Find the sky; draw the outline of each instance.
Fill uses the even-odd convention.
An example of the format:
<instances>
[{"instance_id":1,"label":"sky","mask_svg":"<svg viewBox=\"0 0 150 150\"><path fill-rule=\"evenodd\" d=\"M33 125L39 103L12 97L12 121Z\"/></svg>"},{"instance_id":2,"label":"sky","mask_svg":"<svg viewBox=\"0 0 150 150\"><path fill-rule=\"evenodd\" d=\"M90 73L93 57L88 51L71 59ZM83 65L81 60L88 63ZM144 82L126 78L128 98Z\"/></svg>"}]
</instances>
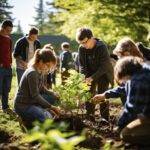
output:
<instances>
[{"instance_id":1,"label":"sky","mask_svg":"<svg viewBox=\"0 0 150 150\"><path fill-rule=\"evenodd\" d=\"M20 22L22 29L25 34L28 33L30 26L28 25L33 25L34 23L34 18L32 18L36 16L35 7L37 7L39 2L39 0L9 0L9 4L15 7L12 8L12 13L13 13L12 15L14 19L15 17L14 25L17 25L19 20ZM44 0L44 5L46 1L50 1L48 0ZM14 29L15 31L15 28Z\"/></svg>"}]
</instances>

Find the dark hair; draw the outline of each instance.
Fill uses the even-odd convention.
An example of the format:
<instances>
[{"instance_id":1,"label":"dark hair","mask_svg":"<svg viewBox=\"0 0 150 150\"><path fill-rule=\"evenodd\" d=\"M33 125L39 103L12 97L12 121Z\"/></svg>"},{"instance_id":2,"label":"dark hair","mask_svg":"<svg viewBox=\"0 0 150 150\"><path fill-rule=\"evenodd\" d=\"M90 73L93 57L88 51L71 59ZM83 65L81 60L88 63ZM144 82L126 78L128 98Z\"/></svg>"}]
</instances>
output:
<instances>
[{"instance_id":1,"label":"dark hair","mask_svg":"<svg viewBox=\"0 0 150 150\"><path fill-rule=\"evenodd\" d=\"M136 45L142 54L143 54L144 58L147 58L145 59L150 60L150 48L149 48L145 46L144 46L142 42L137 42Z\"/></svg>"},{"instance_id":2,"label":"dark hair","mask_svg":"<svg viewBox=\"0 0 150 150\"><path fill-rule=\"evenodd\" d=\"M68 42L64 42L61 44L61 48L64 49L69 49L70 45Z\"/></svg>"},{"instance_id":3,"label":"dark hair","mask_svg":"<svg viewBox=\"0 0 150 150\"><path fill-rule=\"evenodd\" d=\"M13 27L13 24L11 20L4 20L2 23L2 28L11 27Z\"/></svg>"},{"instance_id":4,"label":"dark hair","mask_svg":"<svg viewBox=\"0 0 150 150\"><path fill-rule=\"evenodd\" d=\"M110 58L112 58L117 61L118 60L118 56L115 54L110 54Z\"/></svg>"},{"instance_id":5,"label":"dark hair","mask_svg":"<svg viewBox=\"0 0 150 150\"><path fill-rule=\"evenodd\" d=\"M119 60L117 62L115 66L114 71L115 80L118 82L123 78L127 76L131 76L135 74L136 73L137 73L142 69L143 59L142 59L138 57L129 56L122 58Z\"/></svg>"},{"instance_id":6,"label":"dark hair","mask_svg":"<svg viewBox=\"0 0 150 150\"><path fill-rule=\"evenodd\" d=\"M57 62L57 60L54 50L49 48L45 49L47 48L42 48L44 49L37 49L35 53L33 58L32 59L29 64L29 66L33 66L40 62L41 61L44 63L53 62L55 65Z\"/></svg>"},{"instance_id":7,"label":"dark hair","mask_svg":"<svg viewBox=\"0 0 150 150\"><path fill-rule=\"evenodd\" d=\"M29 35L38 34L38 32L39 32L37 28L34 27L29 30Z\"/></svg>"},{"instance_id":8,"label":"dark hair","mask_svg":"<svg viewBox=\"0 0 150 150\"><path fill-rule=\"evenodd\" d=\"M93 33L92 32L89 28L83 28L85 27L77 29L76 36L76 41L81 41L85 39L86 38L91 39L89 38L93 37Z\"/></svg>"},{"instance_id":9,"label":"dark hair","mask_svg":"<svg viewBox=\"0 0 150 150\"><path fill-rule=\"evenodd\" d=\"M116 47L113 51L113 53L117 55L120 54L122 56L124 56L124 52L129 52L131 56L136 56L142 58L143 58L143 57L142 53L141 53L136 45L133 40L127 37L123 38L118 42Z\"/></svg>"}]
</instances>

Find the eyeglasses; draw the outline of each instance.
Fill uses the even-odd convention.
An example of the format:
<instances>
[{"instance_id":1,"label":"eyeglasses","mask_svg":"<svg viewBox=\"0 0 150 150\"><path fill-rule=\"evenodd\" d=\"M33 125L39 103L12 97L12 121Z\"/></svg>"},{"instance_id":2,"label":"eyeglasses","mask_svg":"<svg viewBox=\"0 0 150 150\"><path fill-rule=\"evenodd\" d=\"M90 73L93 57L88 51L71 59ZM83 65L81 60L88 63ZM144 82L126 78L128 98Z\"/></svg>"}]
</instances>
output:
<instances>
[{"instance_id":1,"label":"eyeglasses","mask_svg":"<svg viewBox=\"0 0 150 150\"><path fill-rule=\"evenodd\" d=\"M87 38L87 40L80 42L78 42L82 45L88 44L86 43L90 40Z\"/></svg>"}]
</instances>

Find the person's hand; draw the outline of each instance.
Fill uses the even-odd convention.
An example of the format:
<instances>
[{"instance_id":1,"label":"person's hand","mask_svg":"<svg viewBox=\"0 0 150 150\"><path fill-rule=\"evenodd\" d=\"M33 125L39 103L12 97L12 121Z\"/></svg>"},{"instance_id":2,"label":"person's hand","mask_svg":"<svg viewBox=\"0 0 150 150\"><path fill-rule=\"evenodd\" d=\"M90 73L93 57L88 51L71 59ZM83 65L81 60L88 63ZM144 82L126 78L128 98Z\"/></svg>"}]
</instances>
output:
<instances>
[{"instance_id":1,"label":"person's hand","mask_svg":"<svg viewBox=\"0 0 150 150\"><path fill-rule=\"evenodd\" d=\"M113 128L113 132L117 134L121 134L120 133L122 129L118 126L117 126Z\"/></svg>"},{"instance_id":2,"label":"person's hand","mask_svg":"<svg viewBox=\"0 0 150 150\"><path fill-rule=\"evenodd\" d=\"M55 112L57 116L59 116L61 111L59 107L53 106L51 106L51 110Z\"/></svg>"},{"instance_id":3,"label":"person's hand","mask_svg":"<svg viewBox=\"0 0 150 150\"><path fill-rule=\"evenodd\" d=\"M146 118L143 114L138 114L137 117L138 119L143 120Z\"/></svg>"},{"instance_id":4,"label":"person's hand","mask_svg":"<svg viewBox=\"0 0 150 150\"><path fill-rule=\"evenodd\" d=\"M89 77L85 79L85 81L88 85L92 85L91 84L93 80L93 78Z\"/></svg>"},{"instance_id":5,"label":"person's hand","mask_svg":"<svg viewBox=\"0 0 150 150\"><path fill-rule=\"evenodd\" d=\"M52 107L45 109L48 111L52 114L53 118L56 118L54 119L59 118L60 114L60 108L54 106L50 106Z\"/></svg>"},{"instance_id":6,"label":"person's hand","mask_svg":"<svg viewBox=\"0 0 150 150\"><path fill-rule=\"evenodd\" d=\"M81 102L80 104L79 102L79 108L81 109L85 108L85 102Z\"/></svg>"},{"instance_id":7,"label":"person's hand","mask_svg":"<svg viewBox=\"0 0 150 150\"><path fill-rule=\"evenodd\" d=\"M103 93L104 94L99 94L95 95L92 99L92 103L97 104L101 102L105 101L105 94Z\"/></svg>"},{"instance_id":8,"label":"person's hand","mask_svg":"<svg viewBox=\"0 0 150 150\"><path fill-rule=\"evenodd\" d=\"M60 95L56 92L54 92L54 95L58 101L60 99Z\"/></svg>"},{"instance_id":9,"label":"person's hand","mask_svg":"<svg viewBox=\"0 0 150 150\"><path fill-rule=\"evenodd\" d=\"M26 68L27 70L27 62L23 61L21 61L21 63L25 70Z\"/></svg>"}]
</instances>

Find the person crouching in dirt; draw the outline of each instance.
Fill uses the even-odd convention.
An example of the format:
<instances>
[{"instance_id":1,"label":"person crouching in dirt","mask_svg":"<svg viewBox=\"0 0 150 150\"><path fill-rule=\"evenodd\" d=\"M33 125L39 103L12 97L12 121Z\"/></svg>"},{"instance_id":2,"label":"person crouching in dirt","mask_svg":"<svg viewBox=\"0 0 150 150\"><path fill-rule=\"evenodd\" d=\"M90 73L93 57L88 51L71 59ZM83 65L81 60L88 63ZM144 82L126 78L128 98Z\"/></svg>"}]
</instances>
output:
<instances>
[{"instance_id":1,"label":"person crouching in dirt","mask_svg":"<svg viewBox=\"0 0 150 150\"><path fill-rule=\"evenodd\" d=\"M150 136L150 88L150 70L145 68L143 68L143 60L137 57L128 56L121 59L117 62L114 71L115 76L115 80L120 83L125 83L126 100L123 111L120 118L119 117L118 126L118 131L121 131L121 138L126 142L133 144L147 145L150 144L149 142ZM93 102L96 103L103 101L103 98L100 96L102 95L98 95L93 98Z\"/></svg>"},{"instance_id":2,"label":"person crouching in dirt","mask_svg":"<svg viewBox=\"0 0 150 150\"><path fill-rule=\"evenodd\" d=\"M24 72L23 76L20 82L19 88L17 93L15 99L14 107L16 112L22 119L24 121L28 124L25 124L30 127L33 121L37 120L41 122L43 122L48 118L53 118L53 114L55 114L57 116L59 113L59 109L56 107L50 104L40 93L40 79L41 75L46 74L55 66L56 66L56 58L55 54L52 50L48 49L37 49L35 53L33 58L30 62L28 69Z\"/></svg>"}]
</instances>

